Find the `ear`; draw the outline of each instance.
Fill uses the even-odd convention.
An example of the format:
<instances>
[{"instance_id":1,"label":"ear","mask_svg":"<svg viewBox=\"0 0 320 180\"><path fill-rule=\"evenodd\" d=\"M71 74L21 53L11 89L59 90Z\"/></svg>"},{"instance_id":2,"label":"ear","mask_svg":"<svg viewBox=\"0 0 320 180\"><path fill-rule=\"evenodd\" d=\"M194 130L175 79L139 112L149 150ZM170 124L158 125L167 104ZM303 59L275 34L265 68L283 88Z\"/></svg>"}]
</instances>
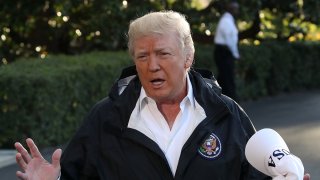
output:
<instances>
[{"instance_id":1,"label":"ear","mask_svg":"<svg viewBox=\"0 0 320 180\"><path fill-rule=\"evenodd\" d=\"M187 54L185 62L185 68L190 68L191 67L193 63L194 57L192 54Z\"/></svg>"}]
</instances>

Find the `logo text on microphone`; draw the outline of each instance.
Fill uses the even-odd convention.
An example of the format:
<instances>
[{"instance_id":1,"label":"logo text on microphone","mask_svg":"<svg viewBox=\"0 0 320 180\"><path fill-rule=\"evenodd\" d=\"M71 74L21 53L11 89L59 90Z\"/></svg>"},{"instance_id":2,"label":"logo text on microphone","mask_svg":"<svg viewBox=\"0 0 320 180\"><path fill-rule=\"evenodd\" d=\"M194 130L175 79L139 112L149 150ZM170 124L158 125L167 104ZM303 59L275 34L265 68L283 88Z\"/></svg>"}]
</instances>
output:
<instances>
[{"instance_id":1,"label":"logo text on microphone","mask_svg":"<svg viewBox=\"0 0 320 180\"><path fill-rule=\"evenodd\" d=\"M273 152L270 156L268 162L268 166L275 167L276 167L276 163L274 162L279 161L284 157L291 154L288 150L284 149L278 149L274 151Z\"/></svg>"}]
</instances>

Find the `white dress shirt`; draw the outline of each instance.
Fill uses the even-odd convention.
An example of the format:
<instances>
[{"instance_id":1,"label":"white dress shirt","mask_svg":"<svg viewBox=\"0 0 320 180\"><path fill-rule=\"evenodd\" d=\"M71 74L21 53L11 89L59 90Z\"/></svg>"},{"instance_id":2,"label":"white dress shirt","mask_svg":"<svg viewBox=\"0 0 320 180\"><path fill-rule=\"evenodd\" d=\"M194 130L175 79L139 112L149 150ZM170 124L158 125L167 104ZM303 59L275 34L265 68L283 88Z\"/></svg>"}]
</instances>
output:
<instances>
[{"instance_id":1,"label":"white dress shirt","mask_svg":"<svg viewBox=\"0 0 320 180\"><path fill-rule=\"evenodd\" d=\"M230 50L233 55L236 59L239 59L240 57L238 49L238 30L236 26L235 21L233 17L229 12L225 12L219 20L215 35L215 39L214 40L215 44L226 45Z\"/></svg>"},{"instance_id":2,"label":"white dress shirt","mask_svg":"<svg viewBox=\"0 0 320 180\"><path fill-rule=\"evenodd\" d=\"M175 174L180 156L181 152L183 146L194 130L202 120L206 118L206 115L204 110L197 102L194 97L191 83L189 77L187 77L187 83L188 93L186 97L181 101L180 106L180 111L175 120L171 130L170 129L168 124L164 117L158 109L155 101L151 98L147 96L143 87L141 88L140 96L132 113L129 120L128 127L139 131L144 134L158 144L160 148L165 155L172 171L173 175Z\"/></svg>"}]
</instances>

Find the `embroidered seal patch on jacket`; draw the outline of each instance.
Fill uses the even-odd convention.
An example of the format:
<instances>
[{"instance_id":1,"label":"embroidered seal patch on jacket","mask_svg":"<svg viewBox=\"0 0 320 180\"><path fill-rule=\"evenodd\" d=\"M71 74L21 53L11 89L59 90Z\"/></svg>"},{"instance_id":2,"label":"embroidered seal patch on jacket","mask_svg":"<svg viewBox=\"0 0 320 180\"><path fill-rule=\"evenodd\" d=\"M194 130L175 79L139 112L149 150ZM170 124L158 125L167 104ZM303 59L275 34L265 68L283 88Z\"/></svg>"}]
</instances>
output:
<instances>
[{"instance_id":1,"label":"embroidered seal patch on jacket","mask_svg":"<svg viewBox=\"0 0 320 180\"><path fill-rule=\"evenodd\" d=\"M220 153L222 148L221 145L220 139L213 133L211 133L205 140L201 146L199 147L198 152L204 157L209 159L213 159L219 156Z\"/></svg>"}]
</instances>

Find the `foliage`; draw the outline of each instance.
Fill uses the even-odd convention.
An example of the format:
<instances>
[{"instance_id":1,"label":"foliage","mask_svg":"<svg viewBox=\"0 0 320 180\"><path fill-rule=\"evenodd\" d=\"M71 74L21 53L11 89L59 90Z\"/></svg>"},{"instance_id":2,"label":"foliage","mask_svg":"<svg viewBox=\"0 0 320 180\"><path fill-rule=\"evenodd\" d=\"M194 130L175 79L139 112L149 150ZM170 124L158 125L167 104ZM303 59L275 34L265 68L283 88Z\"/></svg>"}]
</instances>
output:
<instances>
[{"instance_id":1,"label":"foliage","mask_svg":"<svg viewBox=\"0 0 320 180\"><path fill-rule=\"evenodd\" d=\"M240 45L241 59L242 60L236 61L236 81L238 94L241 100L246 100L255 99L263 96L267 96L277 94L281 92L286 92L314 88L320 88L320 60L320 48L319 43L304 43L298 42L294 43L271 41L264 42L257 46L253 45ZM217 75L217 71L213 58L214 45L197 45L196 47L195 66L199 68L209 68Z\"/></svg>"},{"instance_id":2,"label":"foliage","mask_svg":"<svg viewBox=\"0 0 320 180\"><path fill-rule=\"evenodd\" d=\"M0 67L0 102L0 133L0 145L11 147L13 142L23 140L27 137L35 137L39 141L40 145L56 144L67 141L74 132L79 123L95 102L100 99L106 96L114 81L120 72L121 67L129 65L131 61L124 51L115 53L110 52L108 53L92 53L79 56L59 56L49 57L45 60L37 59L19 60L6 66Z\"/></svg>"},{"instance_id":3,"label":"foliage","mask_svg":"<svg viewBox=\"0 0 320 180\"><path fill-rule=\"evenodd\" d=\"M0 58L4 64L11 61L17 57L25 56L26 57L38 55L42 58L46 57L48 53L53 53L76 54L93 50L109 49L109 50L126 48L126 39L125 35L130 19L150 10L157 9L156 3L147 3L143 6L137 4L137 2L129 4L133 7L128 8L124 1L112 0L105 1L101 0L86 0L82 1L74 0L64 0L56 1L50 0L33 2L31 5L28 1L18 0L7 2L1 1L0 4L1 9L0 14L0 33L1 37L0 44Z\"/></svg>"},{"instance_id":4,"label":"foliage","mask_svg":"<svg viewBox=\"0 0 320 180\"><path fill-rule=\"evenodd\" d=\"M61 0L57 1L51 0L30 2L21 0L0 1L0 56L1 64L6 64L12 61L18 57L23 57L38 56L42 58L46 58L48 54L56 53L73 54L77 54L94 50L121 50L126 48L126 35L128 24L131 19L140 16L146 12L167 9L171 9L179 11L185 14L190 22L194 33L204 35L207 39L206 41L211 43L214 32L219 18L223 10L223 6L227 0L115 0ZM301 40L320 40L319 27L319 14L320 4L318 0L309 0L305 2L302 0L284 0L280 1L272 0L238 0L241 5L241 15L238 20L240 30L244 30L250 27L259 16L255 16L259 11L262 24L258 39L261 40L268 38L289 39L290 41ZM256 31L250 35L251 39L256 39ZM259 28L259 24L255 25Z\"/></svg>"},{"instance_id":5,"label":"foliage","mask_svg":"<svg viewBox=\"0 0 320 180\"><path fill-rule=\"evenodd\" d=\"M278 2L272 1L265 1L263 8L260 13L260 17L262 22L261 31L258 38L274 38L280 40L284 40L295 41L299 40L318 41L320 40L320 29L318 26L320 22L319 19L319 13L315 13L310 6L310 4L313 4L315 9L320 9L320 3L317 1L308 1L305 5L303 0L287 0L285 1Z\"/></svg>"},{"instance_id":6,"label":"foliage","mask_svg":"<svg viewBox=\"0 0 320 180\"><path fill-rule=\"evenodd\" d=\"M282 42L282 43L272 41L270 42L265 42L258 46L241 46L240 50L242 53L242 59L237 65L237 85L240 97L243 99L254 99L263 96L276 94L280 92L286 92L320 87L320 74L318 70L320 68L319 57L320 47L318 43L312 43L308 44L299 42L293 43Z\"/></svg>"}]
</instances>

